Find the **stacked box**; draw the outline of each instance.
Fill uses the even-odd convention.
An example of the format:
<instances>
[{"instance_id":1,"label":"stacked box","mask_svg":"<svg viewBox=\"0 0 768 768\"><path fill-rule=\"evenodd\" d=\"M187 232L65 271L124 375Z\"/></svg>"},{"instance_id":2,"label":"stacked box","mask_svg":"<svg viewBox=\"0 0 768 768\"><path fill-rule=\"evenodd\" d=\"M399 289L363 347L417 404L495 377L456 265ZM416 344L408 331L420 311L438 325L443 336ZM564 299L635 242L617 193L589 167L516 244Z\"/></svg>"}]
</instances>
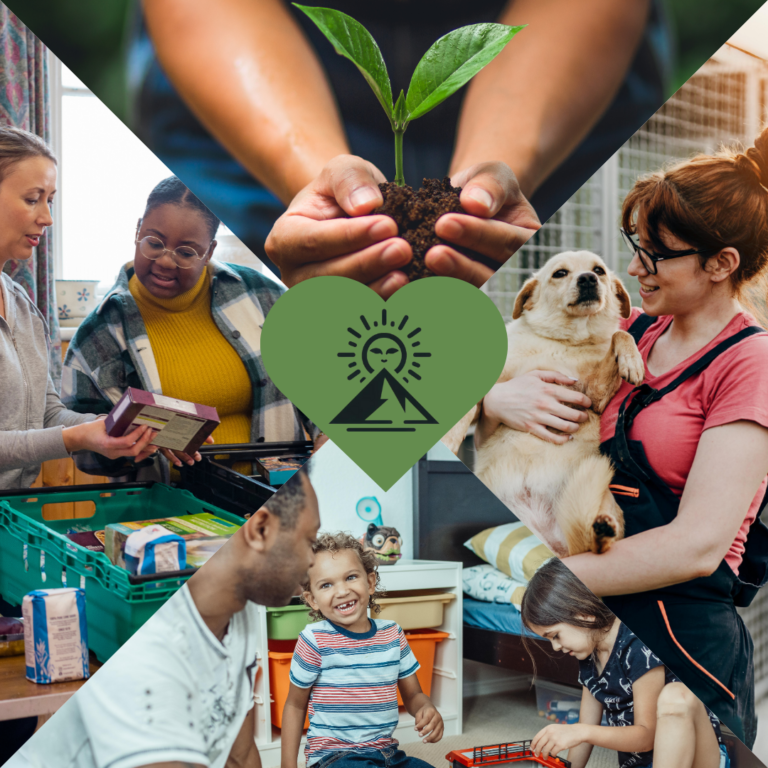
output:
<instances>
[{"instance_id":1,"label":"stacked box","mask_svg":"<svg viewBox=\"0 0 768 768\"><path fill-rule=\"evenodd\" d=\"M186 543L186 563L188 568L196 568L202 565L238 530L239 526L209 513L198 514L141 521L108 524L105 528L105 553L113 564L126 568L124 553L126 539L134 532L148 526L158 524L172 533L180 536Z\"/></svg>"}]
</instances>

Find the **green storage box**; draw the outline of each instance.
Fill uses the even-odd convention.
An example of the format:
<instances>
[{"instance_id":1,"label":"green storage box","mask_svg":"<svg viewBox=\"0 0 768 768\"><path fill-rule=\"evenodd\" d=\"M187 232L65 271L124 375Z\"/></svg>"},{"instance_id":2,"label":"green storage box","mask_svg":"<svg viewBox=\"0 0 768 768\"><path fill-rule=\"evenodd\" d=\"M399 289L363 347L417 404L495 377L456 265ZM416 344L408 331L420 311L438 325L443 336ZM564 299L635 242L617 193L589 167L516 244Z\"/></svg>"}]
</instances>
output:
<instances>
[{"instance_id":1,"label":"green storage box","mask_svg":"<svg viewBox=\"0 0 768 768\"><path fill-rule=\"evenodd\" d=\"M239 526L244 521L240 517L198 500L188 491L176 489L160 483L132 483L119 485L96 485L26 490L22 493L5 492L0 495L0 596L12 604L21 604L24 595L37 588L85 587L89 647L103 663L120 648L179 588L191 576L191 571L168 577L137 577L111 563L104 553L91 551L72 542L65 534L69 529L100 530L108 523L134 521L207 512ZM44 505L92 501L95 508L93 516L53 520L43 520Z\"/></svg>"},{"instance_id":2,"label":"green storage box","mask_svg":"<svg viewBox=\"0 0 768 768\"><path fill-rule=\"evenodd\" d=\"M305 604L273 608L267 608L267 637L271 640L296 640L306 625L312 622L309 616L309 609Z\"/></svg>"}]
</instances>

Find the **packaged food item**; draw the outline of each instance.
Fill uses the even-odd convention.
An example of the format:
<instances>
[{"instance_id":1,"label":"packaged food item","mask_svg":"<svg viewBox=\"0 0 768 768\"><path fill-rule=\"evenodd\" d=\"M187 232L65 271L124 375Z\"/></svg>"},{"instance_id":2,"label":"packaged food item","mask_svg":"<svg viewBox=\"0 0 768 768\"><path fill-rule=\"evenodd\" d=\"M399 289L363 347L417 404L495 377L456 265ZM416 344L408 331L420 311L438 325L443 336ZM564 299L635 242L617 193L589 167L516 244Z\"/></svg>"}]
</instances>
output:
<instances>
[{"instance_id":1,"label":"packaged food item","mask_svg":"<svg viewBox=\"0 0 768 768\"><path fill-rule=\"evenodd\" d=\"M199 514L140 521L108 524L105 529L105 553L113 564L126 568L125 557L125 541L134 532L155 524L162 525L166 530L183 538L186 543L186 568L199 567L239 529L238 525L217 517L209 512Z\"/></svg>"},{"instance_id":2,"label":"packaged food item","mask_svg":"<svg viewBox=\"0 0 768 768\"><path fill-rule=\"evenodd\" d=\"M253 463L256 470L270 485L275 486L281 485L288 481L294 474L303 468L310 456L303 454L288 454L288 455L255 459Z\"/></svg>"},{"instance_id":3,"label":"packaged food item","mask_svg":"<svg viewBox=\"0 0 768 768\"><path fill-rule=\"evenodd\" d=\"M187 567L186 558L186 543L183 538L160 525L155 524L136 531L129 535L125 542L124 554L125 566L131 573L142 575L183 570Z\"/></svg>"},{"instance_id":4,"label":"packaged food item","mask_svg":"<svg viewBox=\"0 0 768 768\"><path fill-rule=\"evenodd\" d=\"M77 588L38 589L25 595L22 604L27 679L36 683L52 683L89 678L89 657L87 637L85 594L83 589Z\"/></svg>"},{"instance_id":5,"label":"packaged food item","mask_svg":"<svg viewBox=\"0 0 768 768\"><path fill-rule=\"evenodd\" d=\"M122 436L132 427L146 425L158 431L152 443L157 446L183 452L193 455L220 423L215 407L196 404L132 388L128 388L107 417L105 423L107 433L111 436Z\"/></svg>"},{"instance_id":6,"label":"packaged food item","mask_svg":"<svg viewBox=\"0 0 768 768\"><path fill-rule=\"evenodd\" d=\"M91 551L100 552L104 552L105 548L104 544L105 538L105 533L103 529L98 531L68 531L66 535L73 542Z\"/></svg>"},{"instance_id":7,"label":"packaged food item","mask_svg":"<svg viewBox=\"0 0 768 768\"><path fill-rule=\"evenodd\" d=\"M24 628L23 619L19 618L5 617L0 617L0 657L11 656L24 655Z\"/></svg>"}]
</instances>

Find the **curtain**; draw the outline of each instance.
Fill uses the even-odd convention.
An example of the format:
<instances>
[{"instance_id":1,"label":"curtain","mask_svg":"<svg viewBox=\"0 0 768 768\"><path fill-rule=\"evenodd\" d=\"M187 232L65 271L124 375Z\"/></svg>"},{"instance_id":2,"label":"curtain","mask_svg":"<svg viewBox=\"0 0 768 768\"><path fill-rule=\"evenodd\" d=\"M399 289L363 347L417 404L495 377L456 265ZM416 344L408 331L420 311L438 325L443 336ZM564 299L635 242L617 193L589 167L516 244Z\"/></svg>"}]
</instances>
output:
<instances>
[{"instance_id":1,"label":"curtain","mask_svg":"<svg viewBox=\"0 0 768 768\"><path fill-rule=\"evenodd\" d=\"M0 2L0 123L24 129L36 134L50 144L50 98L46 49L27 27L4 5ZM61 371L61 346L56 302L52 238L53 234L50 227L29 260L12 260L5 265L5 272L24 287L47 321L51 337L50 360L51 375L58 387Z\"/></svg>"}]
</instances>

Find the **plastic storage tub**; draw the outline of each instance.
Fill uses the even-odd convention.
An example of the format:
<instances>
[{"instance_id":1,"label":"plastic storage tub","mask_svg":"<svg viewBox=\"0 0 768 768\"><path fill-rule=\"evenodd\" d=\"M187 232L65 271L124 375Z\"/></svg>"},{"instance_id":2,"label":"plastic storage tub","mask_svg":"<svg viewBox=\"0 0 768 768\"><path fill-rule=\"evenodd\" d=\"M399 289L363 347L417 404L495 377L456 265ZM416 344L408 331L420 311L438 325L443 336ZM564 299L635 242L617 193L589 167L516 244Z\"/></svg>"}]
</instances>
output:
<instances>
[{"instance_id":1,"label":"plastic storage tub","mask_svg":"<svg viewBox=\"0 0 768 768\"><path fill-rule=\"evenodd\" d=\"M271 722L277 728L282 728L282 716L290 686L290 667L297 638L290 640L268 640L268 655L270 690ZM307 714L303 728L309 728L309 720Z\"/></svg>"},{"instance_id":2,"label":"plastic storage tub","mask_svg":"<svg viewBox=\"0 0 768 768\"><path fill-rule=\"evenodd\" d=\"M65 586L85 586L89 647L103 663L172 596L194 571L190 570L161 575L135 576L110 562L105 554L91 551L72 542L65 534L71 528L100 530L108 523L142 520L207 512L238 525L242 524L242 518L197 500L191 493L157 483L132 483L120 485L92 485L5 492L0 497L0 595L11 604L20 604L25 594L35 589ZM90 501L94 508L93 516L51 520L44 520L43 513L45 505Z\"/></svg>"},{"instance_id":3,"label":"plastic storage tub","mask_svg":"<svg viewBox=\"0 0 768 768\"><path fill-rule=\"evenodd\" d=\"M312 441L285 442L202 446L199 450L203 459L192 466L184 465L180 468L181 486L190 491L198 498L243 517L248 517L275 493L277 488L269 485L259 473L245 475L234 470L231 466L244 462L250 462L258 458L273 457L293 453L310 455L313 449Z\"/></svg>"},{"instance_id":4,"label":"plastic storage tub","mask_svg":"<svg viewBox=\"0 0 768 768\"><path fill-rule=\"evenodd\" d=\"M535 690L539 715L557 723L565 723L569 724L578 722L582 689L568 686L536 678L535 683Z\"/></svg>"},{"instance_id":5,"label":"plastic storage tub","mask_svg":"<svg viewBox=\"0 0 768 768\"><path fill-rule=\"evenodd\" d=\"M271 705L271 719L274 726L281 728L283 711L290 687L290 665L297 640L277 640L269 639L268 644L268 653ZM406 634L409 644L421 667L416 674L423 692L429 697L431 690L437 644L450 636L449 633L427 629ZM403 707L403 702L398 690L397 697L398 705ZM309 721L307 716L303 728L308 729Z\"/></svg>"},{"instance_id":6,"label":"plastic storage tub","mask_svg":"<svg viewBox=\"0 0 768 768\"><path fill-rule=\"evenodd\" d=\"M424 629L413 632L406 632L406 637L411 649L419 663L420 667L416 674L422 690L426 695L430 697L433 675L437 644L451 636L446 632L442 632L431 629ZM403 702L398 689L398 705L403 706Z\"/></svg>"},{"instance_id":7,"label":"plastic storage tub","mask_svg":"<svg viewBox=\"0 0 768 768\"><path fill-rule=\"evenodd\" d=\"M376 600L381 607L381 611L376 618L396 621L405 630L441 627L444 622L443 614L445 605L455 599L456 595L452 593L437 594L397 597L383 597Z\"/></svg>"},{"instance_id":8,"label":"plastic storage tub","mask_svg":"<svg viewBox=\"0 0 768 768\"><path fill-rule=\"evenodd\" d=\"M267 608L267 634L268 640L277 640L281 641L290 640L296 641L306 625L311 622L309 615L309 609L305 604L273 608Z\"/></svg>"}]
</instances>

